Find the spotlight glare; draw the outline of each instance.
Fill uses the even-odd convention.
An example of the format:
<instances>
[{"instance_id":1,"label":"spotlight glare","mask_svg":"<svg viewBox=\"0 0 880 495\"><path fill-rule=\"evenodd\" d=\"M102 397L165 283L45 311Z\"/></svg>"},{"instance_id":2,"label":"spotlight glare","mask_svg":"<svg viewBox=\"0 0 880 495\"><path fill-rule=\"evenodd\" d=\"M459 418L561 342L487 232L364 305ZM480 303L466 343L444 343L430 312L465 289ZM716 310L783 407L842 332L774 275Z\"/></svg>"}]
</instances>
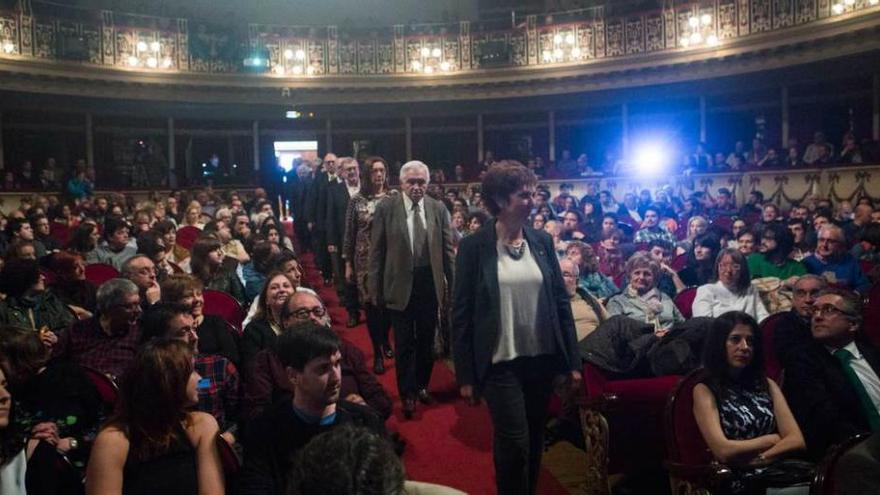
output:
<instances>
[{"instance_id":1,"label":"spotlight glare","mask_svg":"<svg viewBox=\"0 0 880 495\"><path fill-rule=\"evenodd\" d=\"M289 49L285 49L283 53L284 58L287 60L289 60L293 58L294 57L294 53L293 50Z\"/></svg>"},{"instance_id":2,"label":"spotlight glare","mask_svg":"<svg viewBox=\"0 0 880 495\"><path fill-rule=\"evenodd\" d=\"M437 58L441 56L442 54L442 52L440 48L434 48L431 52L431 56Z\"/></svg>"},{"instance_id":3,"label":"spotlight glare","mask_svg":"<svg viewBox=\"0 0 880 495\"><path fill-rule=\"evenodd\" d=\"M697 17L693 16L688 19L688 23L690 27L697 27L699 24L699 20Z\"/></svg>"},{"instance_id":4,"label":"spotlight glare","mask_svg":"<svg viewBox=\"0 0 880 495\"><path fill-rule=\"evenodd\" d=\"M671 154L662 143L657 142L643 144L637 147L634 154L633 168L637 175L654 176L664 173L669 165Z\"/></svg>"}]
</instances>

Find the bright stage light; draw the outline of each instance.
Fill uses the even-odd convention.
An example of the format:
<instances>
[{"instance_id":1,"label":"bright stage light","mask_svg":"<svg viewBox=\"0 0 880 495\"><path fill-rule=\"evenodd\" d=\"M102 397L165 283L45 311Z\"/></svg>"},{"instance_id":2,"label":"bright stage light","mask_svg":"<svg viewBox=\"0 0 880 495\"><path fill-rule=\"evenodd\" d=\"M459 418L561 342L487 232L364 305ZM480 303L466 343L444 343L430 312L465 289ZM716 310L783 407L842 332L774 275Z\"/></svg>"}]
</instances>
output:
<instances>
[{"instance_id":1,"label":"bright stage light","mask_svg":"<svg viewBox=\"0 0 880 495\"><path fill-rule=\"evenodd\" d=\"M666 145L661 142L646 142L636 147L632 163L633 172L637 175L654 176L659 175L666 172L671 162L672 154Z\"/></svg>"},{"instance_id":2,"label":"bright stage light","mask_svg":"<svg viewBox=\"0 0 880 495\"><path fill-rule=\"evenodd\" d=\"M839 3L832 5L832 11L836 14L842 14L844 11L844 5Z\"/></svg>"}]
</instances>

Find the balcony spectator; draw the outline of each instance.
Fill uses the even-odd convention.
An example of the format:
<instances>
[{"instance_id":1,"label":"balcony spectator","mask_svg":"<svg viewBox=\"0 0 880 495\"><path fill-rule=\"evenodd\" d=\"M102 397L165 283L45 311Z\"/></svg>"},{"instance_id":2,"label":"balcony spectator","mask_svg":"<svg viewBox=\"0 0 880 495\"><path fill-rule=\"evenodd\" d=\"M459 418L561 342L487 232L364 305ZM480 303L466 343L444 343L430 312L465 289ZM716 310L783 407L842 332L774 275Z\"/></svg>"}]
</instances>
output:
<instances>
[{"instance_id":1,"label":"balcony spectator","mask_svg":"<svg viewBox=\"0 0 880 495\"><path fill-rule=\"evenodd\" d=\"M588 158L587 154L583 153L578 156L576 162L577 166L577 170L580 176L584 177L594 175L596 172L589 165Z\"/></svg>"},{"instance_id":2,"label":"balcony spectator","mask_svg":"<svg viewBox=\"0 0 880 495\"><path fill-rule=\"evenodd\" d=\"M763 162L768 152L768 149L761 139L756 138L752 140L752 147L747 154L746 159L747 165L751 167L763 167Z\"/></svg>"},{"instance_id":3,"label":"balcony spectator","mask_svg":"<svg viewBox=\"0 0 880 495\"><path fill-rule=\"evenodd\" d=\"M743 163L746 163L748 158L748 154L745 148L745 143L742 141L736 141L734 150L728 155L725 161L729 170L738 170L742 168Z\"/></svg>"},{"instance_id":4,"label":"balcony spectator","mask_svg":"<svg viewBox=\"0 0 880 495\"><path fill-rule=\"evenodd\" d=\"M827 141L823 132L819 131L815 132L813 141L806 149L802 158L804 163L808 165L816 165L828 162L833 154L833 146Z\"/></svg>"},{"instance_id":5,"label":"balcony spectator","mask_svg":"<svg viewBox=\"0 0 880 495\"><path fill-rule=\"evenodd\" d=\"M556 170L560 177L567 178L574 177L579 174L578 163L572 158L570 150L564 149L556 166Z\"/></svg>"},{"instance_id":6,"label":"balcony spectator","mask_svg":"<svg viewBox=\"0 0 880 495\"><path fill-rule=\"evenodd\" d=\"M799 151L797 147L789 147L787 153L787 155L784 161L784 166L788 168L801 168L804 164L803 160L801 159Z\"/></svg>"},{"instance_id":7,"label":"balcony spectator","mask_svg":"<svg viewBox=\"0 0 880 495\"><path fill-rule=\"evenodd\" d=\"M844 135L840 157L838 161L843 164L858 164L863 163L862 153L854 135L851 131Z\"/></svg>"},{"instance_id":8,"label":"balcony spectator","mask_svg":"<svg viewBox=\"0 0 880 495\"><path fill-rule=\"evenodd\" d=\"M66 190L69 197L73 200L78 203L91 196L94 189L94 184L91 180L87 178L85 171L78 171L67 183Z\"/></svg>"},{"instance_id":9,"label":"balcony spectator","mask_svg":"<svg viewBox=\"0 0 880 495\"><path fill-rule=\"evenodd\" d=\"M688 164L694 169L701 172L708 172L713 166L713 160L711 155L705 151L705 143L700 142L696 146L694 152L689 155L686 159L686 163Z\"/></svg>"}]
</instances>

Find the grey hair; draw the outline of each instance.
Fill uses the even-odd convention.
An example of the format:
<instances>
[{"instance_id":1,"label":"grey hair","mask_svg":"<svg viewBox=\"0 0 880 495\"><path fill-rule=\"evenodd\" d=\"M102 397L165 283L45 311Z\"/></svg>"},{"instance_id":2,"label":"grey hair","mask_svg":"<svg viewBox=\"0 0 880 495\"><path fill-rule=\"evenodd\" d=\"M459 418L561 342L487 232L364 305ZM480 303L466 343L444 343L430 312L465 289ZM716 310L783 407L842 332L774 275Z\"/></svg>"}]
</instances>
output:
<instances>
[{"instance_id":1,"label":"grey hair","mask_svg":"<svg viewBox=\"0 0 880 495\"><path fill-rule=\"evenodd\" d=\"M305 161L298 166L296 171L297 175L311 174L312 170L311 162Z\"/></svg>"},{"instance_id":2,"label":"grey hair","mask_svg":"<svg viewBox=\"0 0 880 495\"><path fill-rule=\"evenodd\" d=\"M350 163L353 162L357 163L357 160L352 157L346 156L337 159L337 164L339 165L340 169Z\"/></svg>"},{"instance_id":3,"label":"grey hair","mask_svg":"<svg viewBox=\"0 0 880 495\"><path fill-rule=\"evenodd\" d=\"M827 288L828 284L827 280L822 276L815 274L807 274L800 276L794 284L796 287L801 281L810 280L815 280L820 283L822 289Z\"/></svg>"},{"instance_id":4,"label":"grey hair","mask_svg":"<svg viewBox=\"0 0 880 495\"><path fill-rule=\"evenodd\" d=\"M414 160L408 162L404 164L400 170L399 177L401 181L402 181L405 174L409 171L414 169L418 169L419 171L423 172L426 177L426 184L430 182L430 171L428 166L424 163L420 161Z\"/></svg>"},{"instance_id":5,"label":"grey hair","mask_svg":"<svg viewBox=\"0 0 880 495\"><path fill-rule=\"evenodd\" d=\"M133 274L132 266L133 262L139 259L144 258L153 261L145 254L137 254L124 262L121 268L120 272L122 276L127 278Z\"/></svg>"},{"instance_id":6,"label":"grey hair","mask_svg":"<svg viewBox=\"0 0 880 495\"><path fill-rule=\"evenodd\" d=\"M562 267L562 263L566 262L572 265L575 277L579 277L580 273L579 266L570 259L568 258L563 258L559 260L560 266L561 269Z\"/></svg>"},{"instance_id":7,"label":"grey hair","mask_svg":"<svg viewBox=\"0 0 880 495\"><path fill-rule=\"evenodd\" d=\"M114 278L104 283L98 288L96 296L96 304L98 313L105 313L114 307L123 304L126 296L139 294L139 288L131 281L124 278Z\"/></svg>"},{"instance_id":8,"label":"grey hair","mask_svg":"<svg viewBox=\"0 0 880 495\"><path fill-rule=\"evenodd\" d=\"M845 231L840 227L832 223L828 223L821 226L817 233L817 237L823 230L831 232L837 232L840 234L842 243L847 243L847 237Z\"/></svg>"}]
</instances>

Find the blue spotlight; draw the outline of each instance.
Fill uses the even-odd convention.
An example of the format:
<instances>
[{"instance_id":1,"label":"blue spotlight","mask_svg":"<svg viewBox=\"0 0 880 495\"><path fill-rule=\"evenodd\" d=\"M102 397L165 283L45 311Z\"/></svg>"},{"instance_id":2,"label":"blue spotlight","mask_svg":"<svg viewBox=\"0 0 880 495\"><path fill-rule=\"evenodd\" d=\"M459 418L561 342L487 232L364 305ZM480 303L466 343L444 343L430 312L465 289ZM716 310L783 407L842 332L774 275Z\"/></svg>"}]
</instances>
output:
<instances>
[{"instance_id":1,"label":"blue spotlight","mask_svg":"<svg viewBox=\"0 0 880 495\"><path fill-rule=\"evenodd\" d=\"M649 141L636 145L631 165L634 173L638 175L651 176L656 176L667 172L673 160L674 153L667 145L660 141Z\"/></svg>"}]
</instances>

